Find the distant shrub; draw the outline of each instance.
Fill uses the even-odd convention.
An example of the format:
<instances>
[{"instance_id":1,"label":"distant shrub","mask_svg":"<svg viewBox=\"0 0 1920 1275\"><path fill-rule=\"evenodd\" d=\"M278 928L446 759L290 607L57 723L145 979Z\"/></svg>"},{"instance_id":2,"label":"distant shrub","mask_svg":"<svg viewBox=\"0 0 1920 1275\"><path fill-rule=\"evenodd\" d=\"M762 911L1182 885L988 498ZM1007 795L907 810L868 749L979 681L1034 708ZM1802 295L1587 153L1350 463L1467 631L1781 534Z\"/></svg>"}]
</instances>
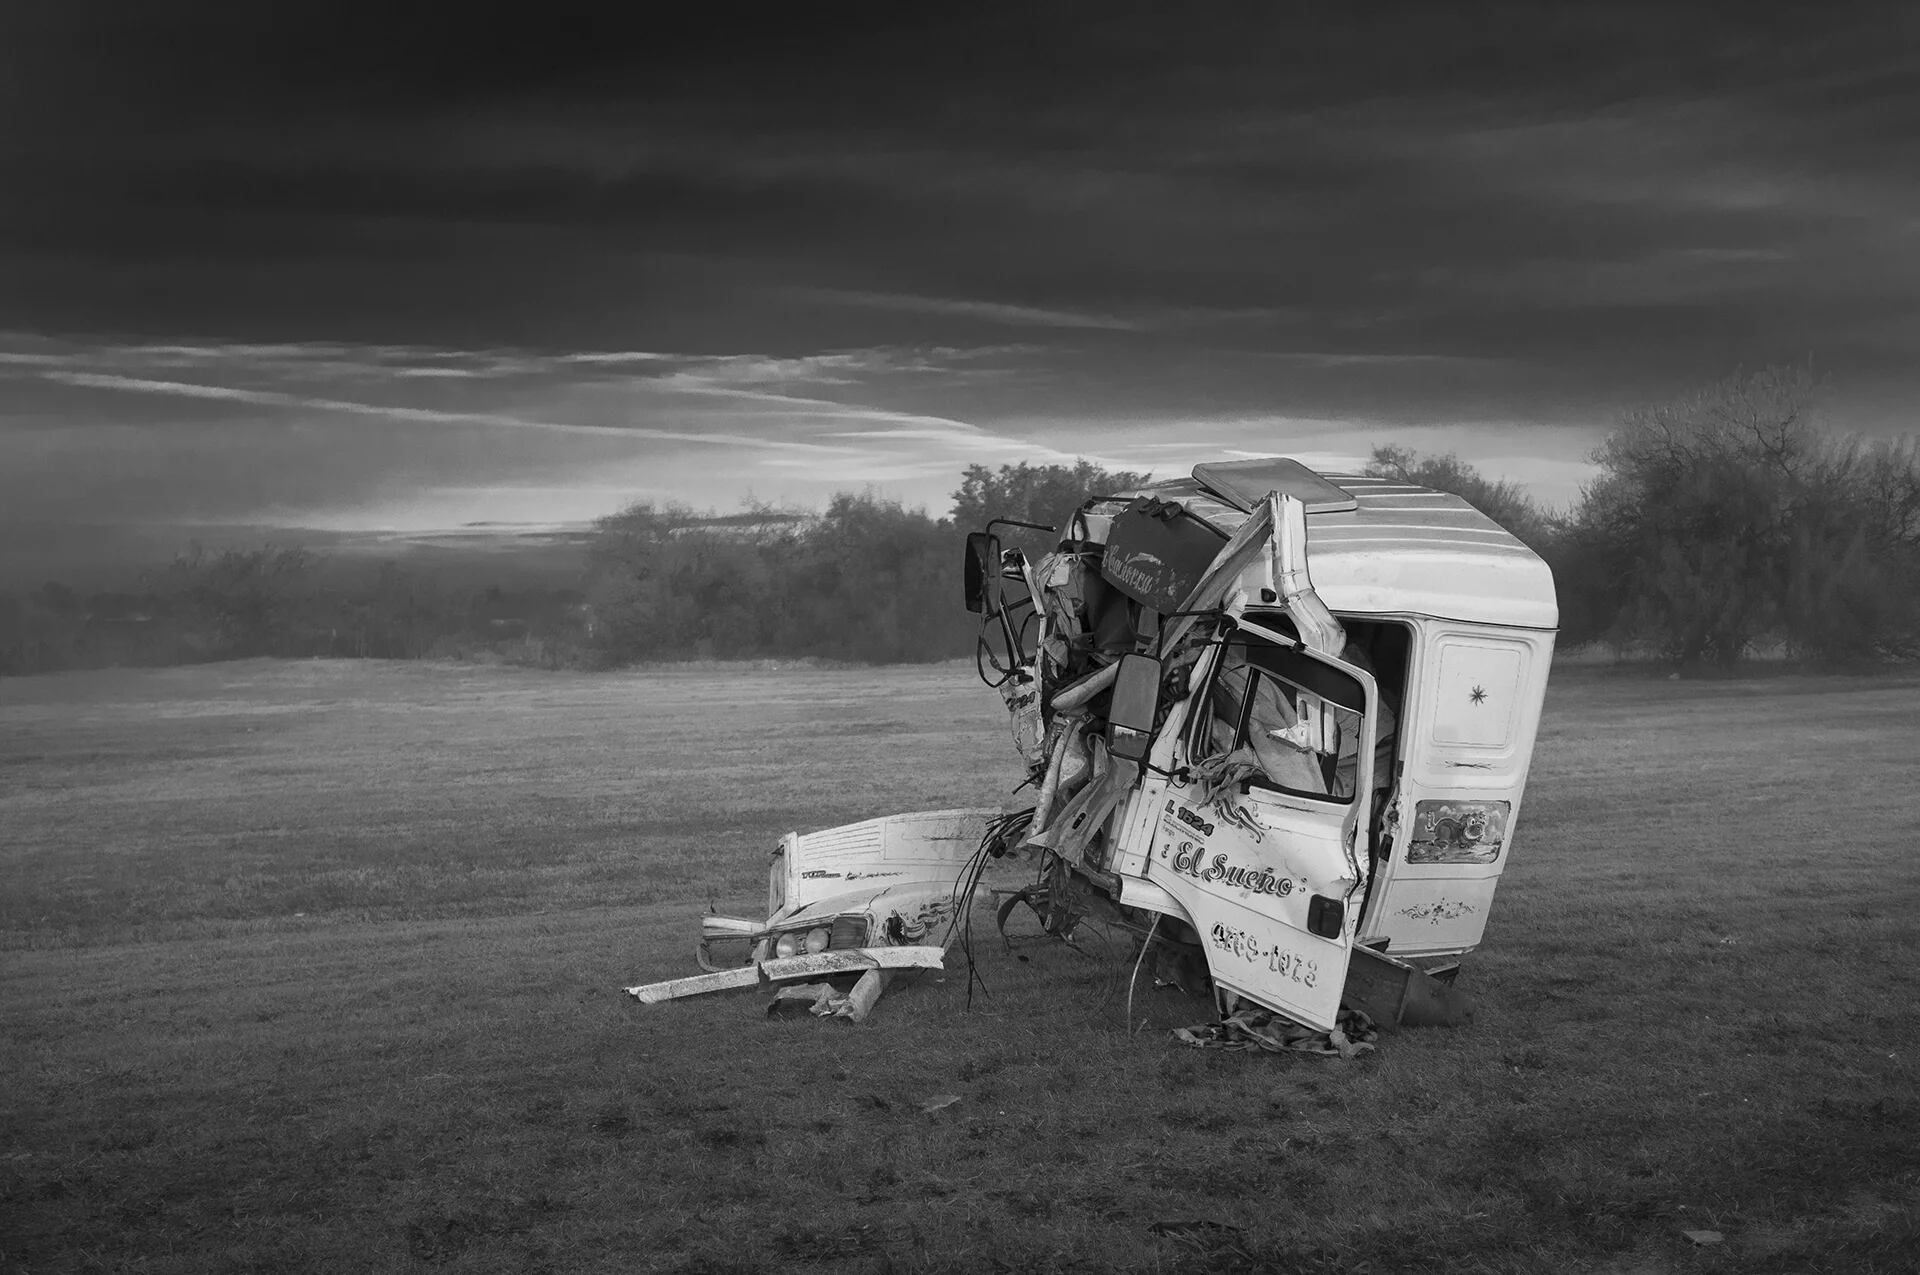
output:
<instances>
[{"instance_id":1,"label":"distant shrub","mask_svg":"<svg viewBox=\"0 0 1920 1275\"><path fill-rule=\"evenodd\" d=\"M870 495L841 495L819 516L715 521L682 508L639 505L602 521L589 553L587 600L591 615L590 644L607 664L659 659L827 658L879 662L934 661L969 651L971 635L954 581L963 549L951 525Z\"/></svg>"},{"instance_id":2,"label":"distant shrub","mask_svg":"<svg viewBox=\"0 0 1920 1275\"><path fill-rule=\"evenodd\" d=\"M304 549L280 547L207 553L196 547L130 589L84 595L54 581L21 595L0 595L0 676L108 666L156 666L250 657L423 658L491 659L556 668L586 661L584 614L578 590L566 587L507 590L491 586L464 590L392 562L373 564L331 562Z\"/></svg>"}]
</instances>

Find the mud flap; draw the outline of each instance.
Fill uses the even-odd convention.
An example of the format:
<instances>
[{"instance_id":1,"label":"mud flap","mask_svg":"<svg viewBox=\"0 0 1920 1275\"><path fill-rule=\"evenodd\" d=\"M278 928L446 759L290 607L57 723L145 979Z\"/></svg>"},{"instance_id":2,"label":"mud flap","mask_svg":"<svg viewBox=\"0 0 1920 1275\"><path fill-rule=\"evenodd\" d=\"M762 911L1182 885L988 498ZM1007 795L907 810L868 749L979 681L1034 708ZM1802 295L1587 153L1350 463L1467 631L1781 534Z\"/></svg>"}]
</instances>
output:
<instances>
[{"instance_id":1,"label":"mud flap","mask_svg":"<svg viewBox=\"0 0 1920 1275\"><path fill-rule=\"evenodd\" d=\"M1342 996L1344 1006L1362 1011L1383 1027L1404 1026L1455 1026L1469 1024L1475 1015L1471 999L1450 985L1412 965L1365 946L1354 947Z\"/></svg>"}]
</instances>

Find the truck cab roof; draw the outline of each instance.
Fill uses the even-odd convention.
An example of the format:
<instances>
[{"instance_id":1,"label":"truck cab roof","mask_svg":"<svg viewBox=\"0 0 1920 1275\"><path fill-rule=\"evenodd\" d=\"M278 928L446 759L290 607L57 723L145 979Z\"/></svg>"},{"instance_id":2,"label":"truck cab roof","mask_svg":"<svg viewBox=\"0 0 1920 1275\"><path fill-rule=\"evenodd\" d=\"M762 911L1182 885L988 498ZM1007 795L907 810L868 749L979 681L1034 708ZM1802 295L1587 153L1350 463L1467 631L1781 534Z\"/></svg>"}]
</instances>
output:
<instances>
[{"instance_id":1,"label":"truck cab roof","mask_svg":"<svg viewBox=\"0 0 1920 1275\"><path fill-rule=\"evenodd\" d=\"M1193 477L1161 481L1114 495L1121 500L1142 496L1177 505L1225 538L1233 535L1249 518L1251 509L1271 490L1301 498L1307 509L1307 559L1314 586L1331 611L1355 614L1413 614L1485 624L1552 630L1559 624L1551 569L1529 547L1459 496L1385 478L1340 472L1320 473L1285 457L1258 460L1196 466Z\"/></svg>"}]
</instances>

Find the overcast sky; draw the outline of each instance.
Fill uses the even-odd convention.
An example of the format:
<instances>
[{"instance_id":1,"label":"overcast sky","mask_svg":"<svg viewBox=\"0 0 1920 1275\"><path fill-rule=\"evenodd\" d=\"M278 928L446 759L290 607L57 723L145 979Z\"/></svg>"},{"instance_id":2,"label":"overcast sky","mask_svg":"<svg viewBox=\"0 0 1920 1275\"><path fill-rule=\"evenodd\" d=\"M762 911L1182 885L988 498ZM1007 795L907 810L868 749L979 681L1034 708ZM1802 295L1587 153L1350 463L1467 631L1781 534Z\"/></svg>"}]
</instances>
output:
<instances>
[{"instance_id":1,"label":"overcast sky","mask_svg":"<svg viewBox=\"0 0 1920 1275\"><path fill-rule=\"evenodd\" d=\"M649 499L731 510L744 500L817 505L832 491L872 489L942 513L965 465L1089 458L1169 474L1211 457L1282 453L1331 462L1385 442L1460 454L1564 504L1616 411L1766 361L1811 359L1827 383L1823 417L1837 429L1909 434L1920 420L1920 6L1678 16L1673 6L1405 6L1347 18L1330 6L957 5L939 22L906 17L913 6L741 8L709 3L667 20L652 6L524 6L493 27L448 8L160 4L7 6L0 38L0 521L274 522L339 528L580 519Z\"/></svg>"}]
</instances>

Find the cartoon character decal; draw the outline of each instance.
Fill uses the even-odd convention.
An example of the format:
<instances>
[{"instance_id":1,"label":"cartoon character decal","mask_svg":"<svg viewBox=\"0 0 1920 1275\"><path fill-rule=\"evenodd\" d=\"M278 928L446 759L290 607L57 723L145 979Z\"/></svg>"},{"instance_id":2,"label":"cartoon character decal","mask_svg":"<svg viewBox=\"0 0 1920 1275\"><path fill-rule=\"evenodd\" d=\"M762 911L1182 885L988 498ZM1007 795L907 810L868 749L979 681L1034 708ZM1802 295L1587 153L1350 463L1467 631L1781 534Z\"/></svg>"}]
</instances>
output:
<instances>
[{"instance_id":1,"label":"cartoon character decal","mask_svg":"<svg viewBox=\"0 0 1920 1275\"><path fill-rule=\"evenodd\" d=\"M1406 852L1407 863L1482 864L1495 862L1503 848L1511 806L1510 802L1423 800L1417 803Z\"/></svg>"}]
</instances>

